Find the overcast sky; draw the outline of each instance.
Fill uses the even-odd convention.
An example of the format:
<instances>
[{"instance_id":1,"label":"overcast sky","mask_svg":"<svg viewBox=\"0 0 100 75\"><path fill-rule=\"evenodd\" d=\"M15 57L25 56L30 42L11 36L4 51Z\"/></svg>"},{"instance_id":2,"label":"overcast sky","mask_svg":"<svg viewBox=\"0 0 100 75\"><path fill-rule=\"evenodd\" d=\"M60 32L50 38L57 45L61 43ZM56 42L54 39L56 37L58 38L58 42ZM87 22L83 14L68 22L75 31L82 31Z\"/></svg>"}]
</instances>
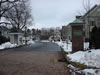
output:
<instances>
[{"instance_id":1,"label":"overcast sky","mask_svg":"<svg viewBox=\"0 0 100 75\"><path fill-rule=\"evenodd\" d=\"M34 24L33 28L45 28L56 27L60 27L64 25L66 25L71 22L76 18L74 17L80 13L78 12L83 12L82 0L31 0L32 12L33 17L34 15ZM94 5L100 2L98 1L100 0L90 0L92 5Z\"/></svg>"}]
</instances>

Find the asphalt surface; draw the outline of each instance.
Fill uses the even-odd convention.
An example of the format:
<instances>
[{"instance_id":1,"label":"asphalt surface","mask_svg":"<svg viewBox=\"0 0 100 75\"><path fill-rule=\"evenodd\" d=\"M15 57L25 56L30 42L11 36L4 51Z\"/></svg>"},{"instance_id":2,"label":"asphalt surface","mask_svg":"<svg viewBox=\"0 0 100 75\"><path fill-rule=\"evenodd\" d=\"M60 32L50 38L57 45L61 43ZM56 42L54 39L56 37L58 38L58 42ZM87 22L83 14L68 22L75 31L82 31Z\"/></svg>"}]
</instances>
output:
<instances>
[{"instance_id":1,"label":"asphalt surface","mask_svg":"<svg viewBox=\"0 0 100 75\"><path fill-rule=\"evenodd\" d=\"M30 44L32 45L25 46L18 48L10 49L3 51L0 52L0 75L70 75L69 70L68 70L66 62L62 62L58 60L64 60L64 57L59 46L57 44L49 42L35 42L35 44Z\"/></svg>"},{"instance_id":2,"label":"asphalt surface","mask_svg":"<svg viewBox=\"0 0 100 75\"><path fill-rule=\"evenodd\" d=\"M15 50L19 51L23 51L21 50L28 51L61 51L60 47L56 44L51 42L43 42L37 41L39 42L35 42L35 44L33 44L26 46L18 48L12 49L9 50L14 50L17 51Z\"/></svg>"}]
</instances>

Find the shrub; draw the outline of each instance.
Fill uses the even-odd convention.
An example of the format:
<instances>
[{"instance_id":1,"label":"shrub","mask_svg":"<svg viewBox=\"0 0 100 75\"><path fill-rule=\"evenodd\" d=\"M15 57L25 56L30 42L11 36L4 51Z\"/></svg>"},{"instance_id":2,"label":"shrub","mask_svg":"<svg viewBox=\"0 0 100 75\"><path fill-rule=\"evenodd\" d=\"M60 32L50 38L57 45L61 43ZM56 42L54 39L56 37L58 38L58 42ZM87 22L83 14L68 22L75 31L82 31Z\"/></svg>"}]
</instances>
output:
<instances>
[{"instance_id":1,"label":"shrub","mask_svg":"<svg viewBox=\"0 0 100 75\"><path fill-rule=\"evenodd\" d=\"M100 49L100 27L98 28L95 26L92 30L90 38L90 48Z\"/></svg>"},{"instance_id":2,"label":"shrub","mask_svg":"<svg viewBox=\"0 0 100 75\"><path fill-rule=\"evenodd\" d=\"M0 35L0 44L10 41L9 38L3 37L5 36Z\"/></svg>"}]
</instances>

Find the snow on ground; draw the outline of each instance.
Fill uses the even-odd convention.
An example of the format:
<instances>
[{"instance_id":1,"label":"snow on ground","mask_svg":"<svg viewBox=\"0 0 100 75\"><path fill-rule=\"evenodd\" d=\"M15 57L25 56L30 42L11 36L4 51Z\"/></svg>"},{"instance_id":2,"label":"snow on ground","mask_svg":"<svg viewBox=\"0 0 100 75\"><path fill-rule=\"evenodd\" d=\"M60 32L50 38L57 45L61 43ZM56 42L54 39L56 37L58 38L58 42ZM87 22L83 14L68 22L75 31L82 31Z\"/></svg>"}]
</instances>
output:
<instances>
[{"instance_id":1,"label":"snow on ground","mask_svg":"<svg viewBox=\"0 0 100 75\"><path fill-rule=\"evenodd\" d=\"M32 44L36 43L32 40L31 40L26 43L28 44Z\"/></svg>"},{"instance_id":2,"label":"snow on ground","mask_svg":"<svg viewBox=\"0 0 100 75\"><path fill-rule=\"evenodd\" d=\"M100 49L94 50L96 49L91 49L93 50L86 51L82 52L84 51L79 51L72 54L68 54L67 57L71 59L71 61L78 62L82 64L84 64L91 67L95 67L100 68Z\"/></svg>"},{"instance_id":3,"label":"snow on ground","mask_svg":"<svg viewBox=\"0 0 100 75\"><path fill-rule=\"evenodd\" d=\"M9 42L7 42L0 45L0 50L8 48L13 48L19 46L16 44L12 44ZM34 44L35 42L31 40L26 43L28 44ZM23 43L23 45L24 45L24 44Z\"/></svg>"},{"instance_id":4,"label":"snow on ground","mask_svg":"<svg viewBox=\"0 0 100 75\"><path fill-rule=\"evenodd\" d=\"M83 69L85 70L81 70L79 71L85 73L85 75L100 75L100 69Z\"/></svg>"},{"instance_id":5,"label":"snow on ground","mask_svg":"<svg viewBox=\"0 0 100 75\"><path fill-rule=\"evenodd\" d=\"M58 41L56 42L54 43L56 43L61 47L63 48L65 52L72 52L72 44L69 40L67 44L66 41L59 41L61 42Z\"/></svg>"},{"instance_id":6,"label":"snow on ground","mask_svg":"<svg viewBox=\"0 0 100 75\"><path fill-rule=\"evenodd\" d=\"M84 50L90 49L89 48L89 42L85 42L84 45Z\"/></svg>"},{"instance_id":7,"label":"snow on ground","mask_svg":"<svg viewBox=\"0 0 100 75\"><path fill-rule=\"evenodd\" d=\"M81 63L82 64L86 65L90 67L93 67L100 68L100 49L89 49L89 43L87 42L85 43L84 44L84 50L86 51L79 51L74 53L70 53L67 55L66 55L69 59L70 57L70 61L77 62ZM64 51L69 52L73 51L72 50L72 43L70 42L69 41L67 45L66 42L61 41L59 42L54 42L56 43L64 49ZM100 75L100 69L83 69L85 70L81 70L78 72L85 73L85 75Z\"/></svg>"},{"instance_id":8,"label":"snow on ground","mask_svg":"<svg viewBox=\"0 0 100 75\"><path fill-rule=\"evenodd\" d=\"M63 48L65 52L72 52L72 44L69 40L66 44L66 41L59 41L61 42L58 41L56 42L54 43L56 43L61 47ZM86 42L84 44L84 50L90 49L89 48L89 44L90 43Z\"/></svg>"},{"instance_id":9,"label":"snow on ground","mask_svg":"<svg viewBox=\"0 0 100 75\"><path fill-rule=\"evenodd\" d=\"M45 40L41 40L41 42L49 42L51 41Z\"/></svg>"},{"instance_id":10,"label":"snow on ground","mask_svg":"<svg viewBox=\"0 0 100 75\"><path fill-rule=\"evenodd\" d=\"M16 44L12 44L9 42L5 42L7 43L4 43L0 45L0 49L11 48L18 46Z\"/></svg>"},{"instance_id":11,"label":"snow on ground","mask_svg":"<svg viewBox=\"0 0 100 75\"><path fill-rule=\"evenodd\" d=\"M73 75L78 75L75 73L81 73L83 75L100 75L100 69L85 69L77 68L73 66L70 64L69 63L68 68L70 68L70 72L73 74L71 75L75 74Z\"/></svg>"}]
</instances>

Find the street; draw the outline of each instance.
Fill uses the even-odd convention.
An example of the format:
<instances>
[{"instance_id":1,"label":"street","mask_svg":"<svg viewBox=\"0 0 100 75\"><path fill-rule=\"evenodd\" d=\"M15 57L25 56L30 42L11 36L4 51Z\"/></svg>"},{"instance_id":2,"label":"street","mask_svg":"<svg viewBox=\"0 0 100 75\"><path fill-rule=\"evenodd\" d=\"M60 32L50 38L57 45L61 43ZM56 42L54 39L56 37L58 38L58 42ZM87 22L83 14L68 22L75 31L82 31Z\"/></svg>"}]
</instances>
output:
<instances>
[{"instance_id":1,"label":"street","mask_svg":"<svg viewBox=\"0 0 100 75\"><path fill-rule=\"evenodd\" d=\"M28 51L61 51L58 45L54 43L50 42L35 42L34 46L33 44L19 48L14 49L14 51L23 51L21 50ZM12 48L11 50L13 50Z\"/></svg>"},{"instance_id":2,"label":"street","mask_svg":"<svg viewBox=\"0 0 100 75\"><path fill-rule=\"evenodd\" d=\"M10 49L5 51L1 51L0 54L0 75L69 75L69 72L68 71L66 62L61 62L57 61L60 59L64 59L64 58L58 45L54 43L46 42L35 42L37 43L28 46L20 47L22 48Z\"/></svg>"}]
</instances>

